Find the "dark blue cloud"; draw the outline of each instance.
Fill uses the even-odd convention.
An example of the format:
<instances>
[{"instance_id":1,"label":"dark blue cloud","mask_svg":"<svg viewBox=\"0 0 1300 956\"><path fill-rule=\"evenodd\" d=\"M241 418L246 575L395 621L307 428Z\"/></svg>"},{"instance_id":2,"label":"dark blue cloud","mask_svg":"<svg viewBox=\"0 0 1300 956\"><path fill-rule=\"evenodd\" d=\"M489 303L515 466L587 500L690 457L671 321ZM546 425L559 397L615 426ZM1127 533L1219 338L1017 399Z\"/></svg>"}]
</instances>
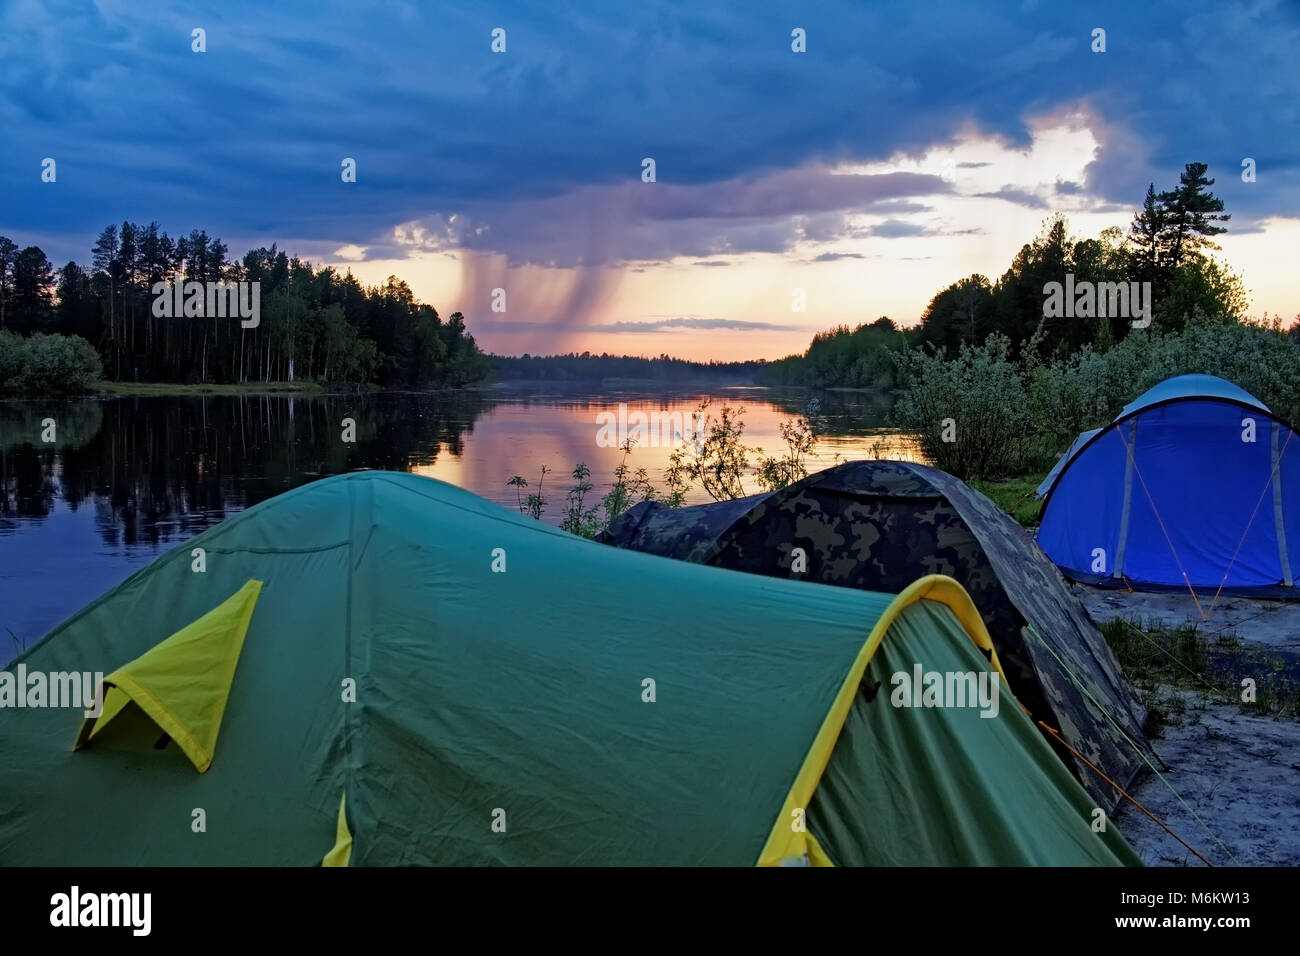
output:
<instances>
[{"instance_id":1,"label":"dark blue cloud","mask_svg":"<svg viewBox=\"0 0 1300 956\"><path fill-rule=\"evenodd\" d=\"M646 193L615 226L621 257L645 259L788 248L794 240L834 238L843 215L887 200L912 204L946 190L920 176L871 194L840 184L792 178L795 171L921 153L974 127L1024 147L1031 115L1081 108L1095 118L1102 149L1081 189L1100 202L1137 206L1148 182L1170 186L1185 161L1206 161L1241 229L1266 215L1300 215L1300 14L1291 2L1108 2L1080 12L1067 5L987 3L751 3L722 12L682 2L473 5L367 4L330 0L303 8L235 0L200 13L188 6L27 0L0 5L0 232L42 243L55 258L86 257L92 235L110 221L156 219L173 232L199 226L229 238L306 243L387 244L395 224L462 216L487 230L454 240L528 261L570 262L597 259L609 235L591 225L608 207L579 208L574 195L608 196L639 182L643 157L656 160L659 194ZM511 206L529 201L572 211L515 246ZM1240 182L1240 162L1249 155L1258 163L1258 182ZM40 183L40 160L58 160L58 183ZM339 182L342 158L358 161L358 183ZM191 53L190 30L206 29L208 53ZM790 52L790 30L807 30L807 53ZM490 52L492 28L507 30L507 53ZM1094 27L1107 30L1107 53L1089 51ZM763 182L789 186L764 194Z\"/></svg>"}]
</instances>

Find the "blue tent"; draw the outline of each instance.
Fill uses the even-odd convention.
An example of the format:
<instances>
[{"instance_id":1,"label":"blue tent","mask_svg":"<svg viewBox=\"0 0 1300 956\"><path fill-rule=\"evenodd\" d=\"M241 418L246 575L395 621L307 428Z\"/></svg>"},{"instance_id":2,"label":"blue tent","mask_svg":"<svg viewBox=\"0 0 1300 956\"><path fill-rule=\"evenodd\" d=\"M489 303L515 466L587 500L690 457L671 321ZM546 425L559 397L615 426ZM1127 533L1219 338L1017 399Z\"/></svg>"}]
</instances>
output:
<instances>
[{"instance_id":1,"label":"blue tent","mask_svg":"<svg viewBox=\"0 0 1300 956\"><path fill-rule=\"evenodd\" d=\"M1208 374L1175 376L1155 386L1127 406L1107 427L1080 436L1038 491L1045 498L1038 544L1070 578L1088 583L1151 589L1194 587L1259 596L1295 596L1293 570L1300 567L1300 441L1292 448L1293 429L1270 413L1268 407L1237 385Z\"/></svg>"}]
</instances>

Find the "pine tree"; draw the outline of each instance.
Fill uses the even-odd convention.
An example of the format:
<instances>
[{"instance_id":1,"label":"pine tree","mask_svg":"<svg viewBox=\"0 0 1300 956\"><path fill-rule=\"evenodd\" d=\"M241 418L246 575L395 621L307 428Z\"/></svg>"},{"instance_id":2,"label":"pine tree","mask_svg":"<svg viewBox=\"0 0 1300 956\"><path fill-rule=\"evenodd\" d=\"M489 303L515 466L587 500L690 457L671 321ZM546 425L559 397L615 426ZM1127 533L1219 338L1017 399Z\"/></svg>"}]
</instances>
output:
<instances>
[{"instance_id":1,"label":"pine tree","mask_svg":"<svg viewBox=\"0 0 1300 956\"><path fill-rule=\"evenodd\" d=\"M52 294L55 281L53 266L39 247L30 246L21 250L15 258L13 272L13 311L16 320L22 322L26 329L43 331L52 318Z\"/></svg>"},{"instance_id":2,"label":"pine tree","mask_svg":"<svg viewBox=\"0 0 1300 956\"><path fill-rule=\"evenodd\" d=\"M18 252L18 247L13 241L6 237L0 235L0 331L6 328L6 305L12 289L12 275L14 263Z\"/></svg>"},{"instance_id":3,"label":"pine tree","mask_svg":"<svg viewBox=\"0 0 1300 956\"><path fill-rule=\"evenodd\" d=\"M107 284L109 295L109 325L108 340L113 343L114 367L115 378L120 372L120 354L116 344L114 315L115 305L115 281L114 277L120 245L116 225L110 225L103 230L92 248L92 263L95 279L101 284Z\"/></svg>"},{"instance_id":4,"label":"pine tree","mask_svg":"<svg viewBox=\"0 0 1300 956\"><path fill-rule=\"evenodd\" d=\"M1136 260L1141 271L1140 281L1156 281L1161 272L1166 253L1162 247L1165 240L1166 222L1165 210L1154 189L1154 184L1149 184L1142 211L1135 214L1130 230Z\"/></svg>"},{"instance_id":5,"label":"pine tree","mask_svg":"<svg viewBox=\"0 0 1300 956\"><path fill-rule=\"evenodd\" d=\"M1226 227L1215 225L1216 222L1225 222L1232 217L1224 212L1224 201L1212 195L1208 190L1216 181L1204 175L1208 167L1206 163L1188 163L1180 177L1179 187L1162 193L1159 198L1164 210L1166 235L1169 246L1169 269L1176 270L1186 257L1197 255L1203 247L1217 248L1209 237L1226 232Z\"/></svg>"}]
</instances>

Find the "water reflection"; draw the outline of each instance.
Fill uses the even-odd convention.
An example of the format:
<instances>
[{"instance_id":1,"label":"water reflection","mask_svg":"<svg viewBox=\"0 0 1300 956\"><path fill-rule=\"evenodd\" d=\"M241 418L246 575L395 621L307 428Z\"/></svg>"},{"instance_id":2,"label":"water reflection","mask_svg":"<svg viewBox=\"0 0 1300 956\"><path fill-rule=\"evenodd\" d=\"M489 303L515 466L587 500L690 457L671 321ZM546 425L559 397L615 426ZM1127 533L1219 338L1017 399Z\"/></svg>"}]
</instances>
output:
<instances>
[{"instance_id":1,"label":"water reflection","mask_svg":"<svg viewBox=\"0 0 1300 956\"><path fill-rule=\"evenodd\" d=\"M745 406L745 444L780 453L779 423L801 412L809 396L801 390L724 389L716 392L582 391L551 385L439 393L343 395L307 398L279 396L117 398L58 402L0 402L0 642L7 627L16 643L25 645L153 557L236 512L307 481L362 468L412 471L449 481L512 508L518 493L506 483L518 473L535 489L541 466L551 469L542 491L551 502L543 519L558 523L572 468L580 461L590 466L597 496L605 491L622 452L597 445L597 413L617 412L620 401L631 411L691 413L703 398ZM913 441L884 428L890 400L880 393L821 393L824 434L807 463L810 471L861 456L918 458ZM638 446L629 460L659 485L672 448ZM346 418L355 422L355 442L342 441Z\"/></svg>"}]
</instances>

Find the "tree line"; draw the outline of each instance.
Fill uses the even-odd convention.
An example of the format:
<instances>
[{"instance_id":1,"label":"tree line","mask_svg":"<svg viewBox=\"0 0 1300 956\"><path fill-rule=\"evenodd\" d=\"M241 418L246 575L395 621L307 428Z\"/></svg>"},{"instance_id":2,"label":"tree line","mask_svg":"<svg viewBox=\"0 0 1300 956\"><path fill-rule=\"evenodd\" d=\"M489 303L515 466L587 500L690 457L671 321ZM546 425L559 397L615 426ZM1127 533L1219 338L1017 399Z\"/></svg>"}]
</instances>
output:
<instances>
[{"instance_id":1,"label":"tree line","mask_svg":"<svg viewBox=\"0 0 1300 956\"><path fill-rule=\"evenodd\" d=\"M1150 184L1142 209L1135 214L1127 233L1117 227L1107 228L1096 239L1071 237L1066 217L1058 214L1047 220L1040 235L1022 247L1004 274L994 282L974 274L936 293L921 319L920 342L951 351L961 344L981 344L991 333L1003 333L1017 349L1035 336L1058 354L1071 354L1087 343L1105 348L1129 334L1132 315L1045 315L1045 285L1073 276L1073 283L1150 283L1153 326L1164 331L1176 332L1198 311L1222 321L1235 322L1246 318L1247 298L1242 279L1208 253L1218 249L1212 238L1226 231L1224 202L1208 190L1214 184L1204 163L1188 163L1175 188L1157 193Z\"/></svg>"},{"instance_id":2,"label":"tree line","mask_svg":"<svg viewBox=\"0 0 1300 956\"><path fill-rule=\"evenodd\" d=\"M518 357L492 356L496 378L505 381L539 381L564 382L598 385L609 379L650 382L656 384L752 384L766 363L762 361L722 362L694 362L662 354L655 358L585 352L537 356L526 353Z\"/></svg>"},{"instance_id":3,"label":"tree line","mask_svg":"<svg viewBox=\"0 0 1300 956\"><path fill-rule=\"evenodd\" d=\"M421 388L463 385L486 377L491 363L475 344L459 311L444 320L433 306L418 302L406 282L390 276L381 287L364 287L353 275L291 257L274 245L251 250L240 259L229 259L227 244L199 229L173 239L154 222L145 227L128 221L105 228L96 239L87 265L71 261L56 271L39 246L20 249L10 239L0 236L0 331L61 334L85 338L99 354L106 377L115 380L221 384L305 379L345 385L376 385L388 388ZM164 318L153 314L157 282L260 282L260 324L252 329L233 318Z\"/></svg>"},{"instance_id":4,"label":"tree line","mask_svg":"<svg viewBox=\"0 0 1300 956\"><path fill-rule=\"evenodd\" d=\"M1187 163L1175 187L1159 192L1150 184L1142 208L1136 212L1127 232L1114 226L1094 238L1071 237L1067 218L1059 214L1049 217L1039 235L1020 249L1005 272L993 282L978 273L953 283L933 295L917 327L900 330L886 317L852 330L842 327L817 335L805 353L769 363L760 378L766 383L818 386L904 386L908 365L895 363L894 356L918 346L932 352L954 354L962 345L979 345L995 334L1006 338L1013 350L1034 349L1042 360L1071 355L1087 345L1104 351L1131 333L1131 315L1046 314L1044 287L1072 275L1074 283L1151 283L1152 329L1176 334L1195 316L1233 324L1247 319L1248 298L1240 277L1210 254L1218 249L1213 238L1226 231L1223 200L1213 195L1205 163Z\"/></svg>"},{"instance_id":5,"label":"tree line","mask_svg":"<svg viewBox=\"0 0 1300 956\"><path fill-rule=\"evenodd\" d=\"M769 363L762 369L758 379L764 384L821 387L874 387L889 388L897 384L895 357L916 341L918 331L900 329L889 317L882 317L871 323L859 325L855 330L843 325L817 334L803 355L792 356Z\"/></svg>"},{"instance_id":6,"label":"tree line","mask_svg":"<svg viewBox=\"0 0 1300 956\"><path fill-rule=\"evenodd\" d=\"M916 345L951 354L1000 334L1017 350L1033 347L1045 359L1074 353L1087 344L1103 351L1130 334L1130 315L1048 315L1044 290L1048 283L1150 283L1155 329L1175 333L1195 314L1233 323L1245 318L1248 300L1240 277L1210 255L1229 218L1203 163L1187 163L1175 187L1157 193L1152 183L1127 232L1113 226L1094 238L1072 237L1065 216L1054 215L994 282L976 273L934 294L916 327L902 330L887 318L818 334L804 353L773 362L697 363L662 355L656 358L584 354L490 358L479 350L458 312L444 321L432 306L417 302L407 283L390 276L384 285L366 289L352 276L289 256L274 245L255 249L233 262L224 243L199 229L173 239L155 223L110 225L97 236L87 266L71 261L56 272L42 250L0 237L0 331L77 335L91 343L109 379L195 383L231 383L309 379L337 384L416 388L464 385L486 378L598 383L611 378L661 383L889 387L905 385L906 368L895 357ZM157 281L259 281L261 325L253 330L230 318L158 318L152 312ZM26 382L86 377L92 370L81 351L51 340L29 341L21 349L6 337L0 367L23 368Z\"/></svg>"}]
</instances>

